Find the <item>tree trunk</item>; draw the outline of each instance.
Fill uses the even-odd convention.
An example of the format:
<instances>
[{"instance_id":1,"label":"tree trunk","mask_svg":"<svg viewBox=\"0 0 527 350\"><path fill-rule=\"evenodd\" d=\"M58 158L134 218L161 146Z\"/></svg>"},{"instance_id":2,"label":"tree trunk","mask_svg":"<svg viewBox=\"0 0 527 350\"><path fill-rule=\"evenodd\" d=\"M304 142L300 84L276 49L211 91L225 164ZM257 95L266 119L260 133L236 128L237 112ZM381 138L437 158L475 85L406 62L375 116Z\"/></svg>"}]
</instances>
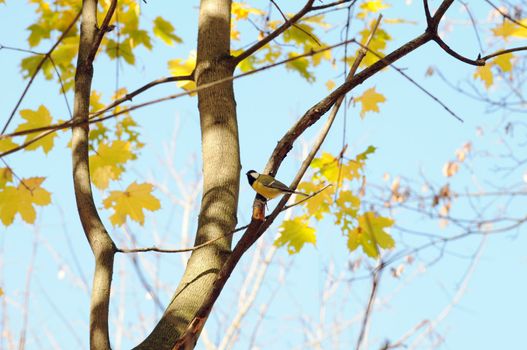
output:
<instances>
[{"instance_id":1,"label":"tree trunk","mask_svg":"<svg viewBox=\"0 0 527 350\"><path fill-rule=\"evenodd\" d=\"M203 170L203 193L195 245L229 234L234 229L237 222L237 209L240 175L240 158L238 132L233 85L231 81L198 92L198 97L202 142ZM136 349L172 349L177 339L184 332L209 293L219 270L231 252L231 237L229 236L193 252L188 262L185 272L172 300L161 319L152 332ZM231 0L202 0L200 4L197 61L194 76L198 86L232 76L235 67L230 55L230 18Z\"/></svg>"}]
</instances>

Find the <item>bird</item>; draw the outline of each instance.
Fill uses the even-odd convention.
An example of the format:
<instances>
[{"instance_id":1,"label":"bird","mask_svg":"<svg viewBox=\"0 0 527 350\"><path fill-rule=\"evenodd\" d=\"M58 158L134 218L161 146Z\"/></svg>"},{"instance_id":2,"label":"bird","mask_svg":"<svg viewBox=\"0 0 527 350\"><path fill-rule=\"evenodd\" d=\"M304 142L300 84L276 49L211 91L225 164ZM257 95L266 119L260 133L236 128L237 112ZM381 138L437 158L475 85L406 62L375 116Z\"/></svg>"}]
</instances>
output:
<instances>
[{"instance_id":1,"label":"bird","mask_svg":"<svg viewBox=\"0 0 527 350\"><path fill-rule=\"evenodd\" d=\"M283 183L277 180L273 177L269 175L259 173L254 170L249 170L246 174L249 183L253 189L267 200L272 199L280 195L288 193L289 194L297 194L305 196L308 196L308 194L296 191L293 190Z\"/></svg>"}]
</instances>

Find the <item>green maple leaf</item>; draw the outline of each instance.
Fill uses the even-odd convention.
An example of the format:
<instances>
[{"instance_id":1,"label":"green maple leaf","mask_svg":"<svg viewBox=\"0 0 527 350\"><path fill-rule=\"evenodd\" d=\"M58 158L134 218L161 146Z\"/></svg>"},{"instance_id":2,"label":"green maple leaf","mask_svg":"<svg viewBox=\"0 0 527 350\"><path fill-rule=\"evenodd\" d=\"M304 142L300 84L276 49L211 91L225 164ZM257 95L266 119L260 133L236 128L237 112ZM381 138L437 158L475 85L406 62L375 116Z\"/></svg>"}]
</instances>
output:
<instances>
[{"instance_id":1,"label":"green maple leaf","mask_svg":"<svg viewBox=\"0 0 527 350\"><path fill-rule=\"evenodd\" d=\"M153 33L168 45L173 46L174 42L181 43L182 39L173 33L175 29L171 23L158 16L154 21Z\"/></svg>"}]
</instances>

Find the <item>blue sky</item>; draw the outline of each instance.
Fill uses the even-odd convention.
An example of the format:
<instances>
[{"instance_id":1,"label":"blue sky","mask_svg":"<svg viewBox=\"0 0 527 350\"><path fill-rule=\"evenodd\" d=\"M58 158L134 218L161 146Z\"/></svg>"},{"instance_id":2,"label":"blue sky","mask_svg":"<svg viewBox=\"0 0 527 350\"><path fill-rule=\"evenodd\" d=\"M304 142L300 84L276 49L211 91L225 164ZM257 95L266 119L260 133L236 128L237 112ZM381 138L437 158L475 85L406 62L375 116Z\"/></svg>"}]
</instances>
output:
<instances>
[{"instance_id":1,"label":"blue sky","mask_svg":"<svg viewBox=\"0 0 527 350\"><path fill-rule=\"evenodd\" d=\"M22 320L20 309L34 242L38 243L31 286L28 349L70 348L87 347L89 296L83 281L91 282L91 254L78 220L73 199L68 143L69 132L61 133L55 150L46 156L39 152L21 153L6 159L20 176L46 175L45 187L53 193L53 205L39 210L35 228L18 220L0 234L0 284L4 290L2 317L9 317L9 329L17 340ZM386 70L357 89L356 95L373 86L388 98L378 114L369 114L361 121L357 108L348 108L345 138L351 156L374 144L378 149L367 163L366 172L369 183L382 185L385 172L418 180L422 174L438 187L447 182L440 169L466 141L472 140L477 149L489 149L494 155L501 152L499 127L504 113L486 113L486 107L451 90L437 76L425 77L426 68L433 66L454 82L470 80L475 69L443 54L436 45L429 44L396 63L465 120L461 123L393 70ZM252 330L258 329L258 347L281 349L305 348L305 329L315 328L325 305L326 319L321 323L330 329L332 320L353 320L363 312L370 286L369 280L358 279L366 270L350 271L347 264L361 259L372 264L360 251L349 254L339 230L326 221L317 226L317 247L307 246L299 255L291 256L283 249L276 253L256 301L244 320L246 326L234 348L249 348ZM445 338L440 349L475 349L517 348L523 341L521 326L525 324L527 285L524 278L527 257L524 250L526 239L521 230L488 237L464 295L437 328L437 335ZM480 234L449 244L443 258L429 266L438 250L427 249L408 265L399 280L385 272L368 336L369 349L378 349L385 339L395 341L423 320L434 320L451 303L483 238ZM311 85L296 74L279 68L235 81L243 170L262 169L278 139L294 121L328 92L324 85L327 79L342 80L341 71L326 64L317 71L318 80ZM170 156L188 187L200 174L199 123L196 98L185 97L141 110L132 115L140 124L145 148L115 189L125 188L131 181L154 181L165 186L176 198L182 198L165 160ZM148 332L161 313L143 289L130 256L117 256L111 312L114 347L127 349ZM173 5L169 12L166 3L150 1L141 5L145 21L161 14L172 21L184 43L173 47L159 46L152 53L140 50L135 68L123 64L119 74L119 84L131 90L168 73L166 60L185 57L195 47L197 2ZM180 246L183 212L158 188L163 210L149 216L145 228L131 224L127 231L112 228L100 201L106 194L95 191L104 222L119 245L131 245L130 232L135 236L137 246ZM26 47L27 28L34 13L24 2L10 0L0 7L0 45ZM449 183L460 190L475 191L479 182L485 190L492 190L490 183L505 185L521 183L521 170L506 177L493 171L494 159L478 158ZM220 339L237 305L239 286L252 259L249 253L228 283L206 328L212 342ZM159 299L167 303L182 271L179 256L151 255L138 259L148 281L154 285L154 276L160 278ZM24 53L0 50L0 65L2 69L0 114L7 116L24 87L18 68ZM394 39L391 49L419 34L424 29L421 1L405 2L384 11L385 18L403 17L418 23L389 26ZM474 58L479 51L471 28L459 2L454 4L446 17L456 25L443 36L455 48ZM20 108L36 108L44 102L56 119L67 119L67 112L56 85L38 78ZM460 233L452 224L441 230L437 221L400 210L392 212L397 224L448 237ZM95 68L94 88L103 91L107 102L115 86L115 63L101 58ZM344 330L337 344L325 339L323 349L354 347L360 323L356 321ZM296 145L278 174L285 183L292 178L301 161L302 145ZM242 180L238 223L248 223L254 193ZM323 149L338 154L342 145L344 114L340 115ZM334 263L333 280L339 287L327 305L321 302L327 275ZM175 93L176 87L170 84L151 90L134 102ZM393 232L399 247L418 244L423 238ZM473 5L474 16L482 19L484 29L490 8L482 3ZM508 207L511 215L525 207L525 200L518 198ZM199 200L191 208L189 232L194 232ZM331 44L339 40L339 32L330 30L324 40ZM471 215L467 204L453 208L458 216ZM303 142L308 144L319 128L308 131ZM264 238L268 244L276 234L276 226ZM504 204L497 201L488 211L498 212ZM259 320L259 310L268 305L263 321ZM266 9L267 1L255 1L254 5ZM424 349L434 341L429 339L416 349ZM166 153L171 142L176 146L173 154ZM4 336L0 344L8 349L8 340ZM478 127L484 127L484 136L477 136ZM490 95L500 95L499 87L490 91ZM121 342L117 332L125 333Z\"/></svg>"}]
</instances>

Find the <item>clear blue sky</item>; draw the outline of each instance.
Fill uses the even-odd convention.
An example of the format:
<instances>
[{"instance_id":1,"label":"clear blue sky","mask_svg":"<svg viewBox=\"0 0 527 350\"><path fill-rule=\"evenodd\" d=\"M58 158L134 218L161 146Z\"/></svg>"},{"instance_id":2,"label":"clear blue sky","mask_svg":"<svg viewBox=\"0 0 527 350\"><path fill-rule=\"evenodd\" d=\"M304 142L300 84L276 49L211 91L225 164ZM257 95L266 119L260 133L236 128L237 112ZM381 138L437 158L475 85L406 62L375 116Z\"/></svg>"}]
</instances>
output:
<instances>
[{"instance_id":1,"label":"clear blue sky","mask_svg":"<svg viewBox=\"0 0 527 350\"><path fill-rule=\"evenodd\" d=\"M27 349L66 349L87 348L89 295L82 280L91 283L92 259L75 211L68 143L69 132L61 133L55 150L45 157L40 151L9 156L8 162L20 176L46 175L45 187L53 193L53 205L39 210L35 228L16 220L15 224L3 230L0 236L0 285L5 290L0 315L8 319L11 336L17 341L22 321L21 308L34 242L38 242L32 281ZM351 156L374 144L378 149L368 162L366 172L370 184L381 184L385 173L410 177L419 184L422 174L438 187L446 182L441 172L443 164L454 157L455 150L471 139L476 148L505 152L495 125L499 125L502 112L487 113L484 106L451 90L436 76L425 78L425 70L432 65L454 82L470 80L474 69L443 54L438 47L430 44L396 63L463 118L464 124L452 118L444 109L392 70L385 71L358 88L357 94L373 86L388 98L380 112L360 120L357 108L348 108L345 139ZM317 247L307 246L299 255L289 256L285 250L278 250L253 307L248 313L236 349L248 349L253 329L257 328L259 349L305 349L303 329L315 328L320 319L322 298L328 271L334 263L333 277L340 285L328 304L323 325L328 328L333 320L356 320L343 331L338 347L349 350L355 343L360 323L356 318L364 309L370 285L368 280L354 279L364 275L364 268L352 273L347 264L360 258L372 264L360 251L349 254L339 231L326 221L317 227ZM524 343L523 332L527 312L525 271L527 239L521 230L489 237L462 297L436 329L436 338L445 337L440 349L515 349ZM425 250L396 280L385 271L368 335L369 349L378 349L386 338L394 342L423 320L435 320L454 298L483 237L478 235L448 245L445 255L434 265L426 265L438 255L435 249ZM289 125L328 92L324 85L327 79L339 81L341 72L326 65L319 69L317 82L309 84L293 72L280 68L235 81L243 170L263 168L275 144ZM168 172L166 157L172 157L175 166L189 186L200 174L199 123L196 98L187 97L134 112L146 146L125 177L112 188L119 189L136 180L163 183L176 198L182 195ZM130 255L117 257L111 312L114 348L127 349L148 332L161 313L142 286ZM135 68L122 64L118 82L130 90L168 73L166 61L173 58L186 58L188 51L195 48L197 1L169 5L151 0L141 4L144 20L151 20L160 14L172 21L184 43L173 47L160 46L151 53L140 50ZM95 191L103 219L118 245L130 245L130 231L140 246L158 245L180 247L182 210L158 189L156 193L162 200L162 210L148 217L146 226L129 225L128 232L112 228L100 201L106 194ZM477 158L473 164L450 182L459 191L494 190L490 182L504 186L521 182L521 174L502 175L493 171L494 159ZM23 1L7 0L7 5L0 5L0 45L26 48L27 27L35 14ZM157 277L160 302L167 303L182 271L179 256L141 256L138 261L149 283ZM19 61L27 55L1 49L0 112L4 121L26 84L19 76ZM228 312L237 307L239 285L252 258L247 256L224 291L208 323L209 338L214 342L222 338L224 329L233 316ZM403 17L418 23L391 25L392 48L418 35L424 28L421 1L400 2L383 13L386 18ZM55 84L38 78L20 108L35 108L44 103L56 119L67 119L67 110ZM479 51L471 28L459 2L454 4L447 17L456 25L444 36L453 46L474 58ZM398 225L448 237L460 233L452 224L442 230L436 221L397 210L392 214ZM94 89L103 91L107 102L115 86L115 63L102 58L95 67ZM281 180L290 181L300 163L301 145L296 146L278 174ZM342 144L344 114L341 114L323 149L338 154ZM248 223L253 192L242 180L238 223ZM393 230L399 249L417 245L422 239ZM152 89L134 103L176 92L174 84ZM482 3L473 6L475 18L481 18L485 29L490 8ZM339 40L338 30L329 31L324 40L333 44ZM461 204L453 209L458 216L469 215L470 207ZM190 216L190 235L194 232L197 213L195 205ZM263 304L270 306L261 324L258 316ZM496 202L488 211L496 214L504 203ZM337 345L326 339L321 348L336 349ZM512 208L526 208L521 198L514 201ZM176 145L174 154L166 155L170 141ZM315 127L303 140L308 143L319 127ZM253 4L266 9L269 2L259 0ZM277 230L270 230L265 241L271 242ZM5 337L0 340L0 348L9 348ZM476 136L477 127L484 127L484 136ZM118 331L124 332L122 343L118 343ZM422 344L433 344L436 339L427 338ZM124 329L114 326L118 318ZM44 51L49 47L49 41L40 48ZM499 95L499 88L489 93Z\"/></svg>"}]
</instances>

